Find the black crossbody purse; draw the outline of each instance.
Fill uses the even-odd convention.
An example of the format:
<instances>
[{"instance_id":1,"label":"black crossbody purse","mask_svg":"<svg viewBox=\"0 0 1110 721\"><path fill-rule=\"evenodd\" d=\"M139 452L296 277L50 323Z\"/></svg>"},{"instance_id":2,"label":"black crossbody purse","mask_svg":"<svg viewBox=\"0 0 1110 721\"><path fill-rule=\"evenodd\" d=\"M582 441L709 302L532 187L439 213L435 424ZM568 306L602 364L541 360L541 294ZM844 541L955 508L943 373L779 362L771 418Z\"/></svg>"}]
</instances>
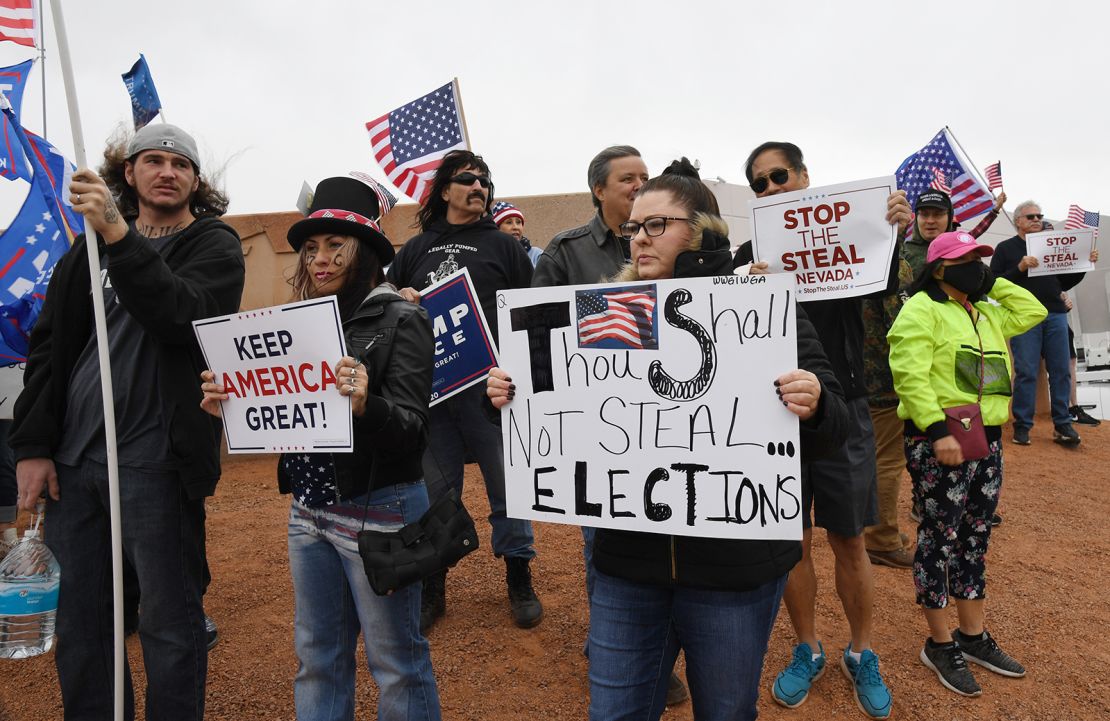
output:
<instances>
[{"instance_id":1,"label":"black crossbody purse","mask_svg":"<svg viewBox=\"0 0 1110 721\"><path fill-rule=\"evenodd\" d=\"M377 595L383 596L442 570L454 566L465 556L478 548L479 543L474 523L455 489L451 490L433 504L421 519L396 531L361 530L357 535L359 552L371 587Z\"/></svg>"}]
</instances>

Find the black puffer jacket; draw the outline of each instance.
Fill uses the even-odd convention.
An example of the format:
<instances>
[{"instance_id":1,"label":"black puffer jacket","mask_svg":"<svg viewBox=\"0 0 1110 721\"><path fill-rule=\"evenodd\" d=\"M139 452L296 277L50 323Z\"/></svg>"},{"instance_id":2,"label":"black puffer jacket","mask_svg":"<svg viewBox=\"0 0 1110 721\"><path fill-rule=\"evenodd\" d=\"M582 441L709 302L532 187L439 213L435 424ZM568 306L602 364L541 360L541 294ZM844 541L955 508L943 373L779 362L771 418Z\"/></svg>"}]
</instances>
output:
<instances>
[{"instance_id":1,"label":"black puffer jacket","mask_svg":"<svg viewBox=\"0 0 1110 721\"><path fill-rule=\"evenodd\" d=\"M594 565L603 573L626 580L656 585L692 587L720 590L748 590L756 588L785 574L801 559L801 542L776 540L736 540L678 536L598 528L593 549ZM847 432L847 409L840 386L824 353L813 326L800 306L796 310L799 367L815 374L821 383L822 389L817 415L799 425L803 468L807 462L829 454L844 442ZM700 249L698 243L699 227L695 226L695 250L684 252L676 259L675 278L726 275L732 274L732 259L727 238L716 232L701 232Z\"/></svg>"},{"instance_id":2,"label":"black puffer jacket","mask_svg":"<svg viewBox=\"0 0 1110 721\"><path fill-rule=\"evenodd\" d=\"M382 284L374 290L351 317L343 322L347 353L365 365L369 376L368 396L363 416L353 418L354 452L333 454L339 495L346 500L385 486L417 481L423 477L421 459L428 442L428 406L431 390L434 343L431 325L426 312L421 306L404 301L390 285ZM283 471L282 458L278 464L279 491L288 494L292 489L292 481Z\"/></svg>"}]
</instances>

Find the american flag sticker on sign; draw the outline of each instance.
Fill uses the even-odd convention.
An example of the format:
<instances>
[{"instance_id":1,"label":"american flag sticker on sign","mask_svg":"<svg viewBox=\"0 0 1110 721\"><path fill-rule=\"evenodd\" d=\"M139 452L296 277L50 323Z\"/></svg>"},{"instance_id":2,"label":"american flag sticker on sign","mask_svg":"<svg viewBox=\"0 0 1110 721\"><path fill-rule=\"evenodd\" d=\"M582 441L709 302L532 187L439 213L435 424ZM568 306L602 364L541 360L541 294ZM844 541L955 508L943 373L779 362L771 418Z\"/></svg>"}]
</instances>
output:
<instances>
[{"instance_id":1,"label":"american flag sticker on sign","mask_svg":"<svg viewBox=\"0 0 1110 721\"><path fill-rule=\"evenodd\" d=\"M575 295L579 347L587 347L621 349L658 349L658 321L655 312L657 293L655 283L623 287L577 291Z\"/></svg>"}]
</instances>

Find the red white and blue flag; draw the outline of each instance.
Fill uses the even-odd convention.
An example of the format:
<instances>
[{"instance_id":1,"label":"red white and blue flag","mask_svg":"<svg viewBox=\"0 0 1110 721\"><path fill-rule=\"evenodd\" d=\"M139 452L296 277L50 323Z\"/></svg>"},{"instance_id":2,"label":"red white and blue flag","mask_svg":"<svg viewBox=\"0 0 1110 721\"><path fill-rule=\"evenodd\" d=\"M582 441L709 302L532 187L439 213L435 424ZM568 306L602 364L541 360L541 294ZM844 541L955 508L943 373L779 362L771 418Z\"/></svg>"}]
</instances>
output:
<instances>
[{"instance_id":1,"label":"red white and blue flag","mask_svg":"<svg viewBox=\"0 0 1110 721\"><path fill-rule=\"evenodd\" d=\"M54 265L70 247L75 233L84 232L81 219L68 204L67 186L74 167L42 138L25 133L9 104L0 99L0 107L20 142L32 170L31 187L23 205L6 230L0 233L0 362L20 362L26 358L30 333L39 315Z\"/></svg>"},{"instance_id":2,"label":"red white and blue flag","mask_svg":"<svg viewBox=\"0 0 1110 721\"><path fill-rule=\"evenodd\" d=\"M936 190L949 194L951 190L944 173L940 168L933 168L934 180L930 183L930 187Z\"/></svg>"},{"instance_id":3,"label":"red white and blue flag","mask_svg":"<svg viewBox=\"0 0 1110 721\"><path fill-rule=\"evenodd\" d=\"M1003 185L1001 167L1001 162L999 161L994 164L987 166L985 170L986 179L990 190L1002 189Z\"/></svg>"},{"instance_id":4,"label":"red white and blue flag","mask_svg":"<svg viewBox=\"0 0 1110 721\"><path fill-rule=\"evenodd\" d=\"M993 207L994 199L988 188L972 174L970 162L954 149L955 144L947 127L940 131L927 145L904 160L896 172L897 186L904 191L916 210L916 198L924 190L938 180L936 171L939 169L950 188L949 193L951 197L956 221L960 223L989 211Z\"/></svg>"},{"instance_id":5,"label":"red white and blue flag","mask_svg":"<svg viewBox=\"0 0 1110 721\"><path fill-rule=\"evenodd\" d=\"M451 82L366 124L372 144L375 159L385 172L389 180L406 195L423 204L434 176L445 155L451 151L468 149L465 133L463 129L456 84Z\"/></svg>"},{"instance_id":6,"label":"red white and blue flag","mask_svg":"<svg viewBox=\"0 0 1110 721\"><path fill-rule=\"evenodd\" d=\"M11 41L29 47L35 47L35 26L33 0L0 0L0 41Z\"/></svg>"},{"instance_id":7,"label":"red white and blue flag","mask_svg":"<svg viewBox=\"0 0 1110 721\"><path fill-rule=\"evenodd\" d=\"M1080 206L1072 204L1069 208L1068 214L1063 228L1068 229L1099 228L1100 216L1098 211L1093 212L1084 210Z\"/></svg>"},{"instance_id":8,"label":"red white and blue flag","mask_svg":"<svg viewBox=\"0 0 1110 721\"><path fill-rule=\"evenodd\" d=\"M621 349L658 349L657 319L654 312L656 303L656 285L650 284L606 289L579 290L575 292L578 337L579 347L590 347Z\"/></svg>"}]
</instances>

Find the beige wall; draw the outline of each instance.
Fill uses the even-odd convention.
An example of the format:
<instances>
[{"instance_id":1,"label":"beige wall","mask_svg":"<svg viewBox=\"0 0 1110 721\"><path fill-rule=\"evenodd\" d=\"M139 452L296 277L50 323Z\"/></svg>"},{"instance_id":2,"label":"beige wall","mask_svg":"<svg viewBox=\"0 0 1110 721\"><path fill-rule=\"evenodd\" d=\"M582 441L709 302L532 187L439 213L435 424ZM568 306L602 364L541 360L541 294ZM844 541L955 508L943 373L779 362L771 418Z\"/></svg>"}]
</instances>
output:
<instances>
[{"instance_id":1,"label":"beige wall","mask_svg":"<svg viewBox=\"0 0 1110 721\"><path fill-rule=\"evenodd\" d=\"M302 217L297 211L259 214L228 216L224 218L240 235L246 264L246 281L240 310L250 310L289 302L291 290L287 279L291 277L297 257L286 240L289 227ZM551 238L560 231L588 222L594 213L588 193L506 197L525 214L525 234L537 247L545 247ZM419 231L413 225L418 206L414 203L396 206L383 220L382 229L397 248Z\"/></svg>"}]
</instances>

